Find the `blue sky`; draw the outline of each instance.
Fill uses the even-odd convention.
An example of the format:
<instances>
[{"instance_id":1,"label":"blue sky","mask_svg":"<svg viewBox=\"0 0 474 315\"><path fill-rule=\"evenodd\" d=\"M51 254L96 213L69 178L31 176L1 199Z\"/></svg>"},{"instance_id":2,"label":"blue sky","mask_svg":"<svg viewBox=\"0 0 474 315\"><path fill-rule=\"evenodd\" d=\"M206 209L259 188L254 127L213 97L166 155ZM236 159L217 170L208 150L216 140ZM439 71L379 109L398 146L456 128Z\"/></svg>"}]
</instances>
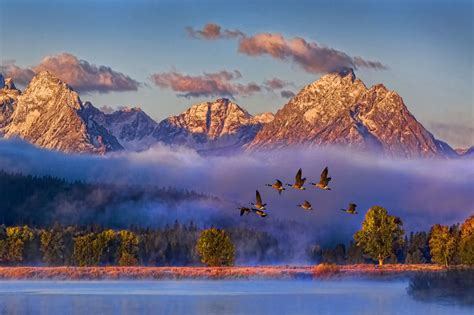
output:
<instances>
[{"instance_id":1,"label":"blue sky","mask_svg":"<svg viewBox=\"0 0 474 315\"><path fill-rule=\"evenodd\" d=\"M278 33L288 38L297 37L339 50L349 55L379 61L389 68L385 70L360 69L355 73L368 85L380 82L401 95L411 112L431 131L454 146L474 145L473 88L473 6L472 1L326 1L193 1L0 1L0 55L2 63L15 61L16 66L26 67L37 65L46 56L67 52L94 65L105 65L142 83L137 91L99 93L95 92L81 93L81 99L91 101L97 106L139 106L157 120L179 113L194 103L215 98L211 97L183 98L176 92L156 86L150 79L153 74L173 71L194 76L226 70L238 70L242 76L238 81L244 84L251 82L261 83L267 79L278 78L295 84L287 88L295 92L305 85L317 79L322 73L309 73L294 63L265 56L249 56L238 52L236 39L208 40L190 38L184 28L189 26L200 30L207 23L216 23L226 29L237 29L249 35L265 32ZM236 102L253 113L275 111L288 102L277 93L263 91L249 96L235 95Z\"/></svg>"}]
</instances>

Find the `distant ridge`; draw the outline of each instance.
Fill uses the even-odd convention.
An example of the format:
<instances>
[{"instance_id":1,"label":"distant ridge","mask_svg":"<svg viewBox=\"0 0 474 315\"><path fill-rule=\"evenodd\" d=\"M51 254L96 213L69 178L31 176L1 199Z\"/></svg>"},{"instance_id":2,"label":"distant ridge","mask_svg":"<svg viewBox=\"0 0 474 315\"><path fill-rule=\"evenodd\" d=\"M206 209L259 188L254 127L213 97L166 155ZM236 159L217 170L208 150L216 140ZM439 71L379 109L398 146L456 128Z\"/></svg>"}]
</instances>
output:
<instances>
[{"instance_id":1,"label":"distant ridge","mask_svg":"<svg viewBox=\"0 0 474 315\"><path fill-rule=\"evenodd\" d=\"M154 135L158 141L173 145L183 145L191 147L199 151L209 151L217 153L222 152L237 151L252 140L263 125L273 119L273 115L269 113L253 116L239 106L228 99L223 98L212 102L207 102L196 104L191 107L187 110L179 115L168 118L162 121L159 125Z\"/></svg>"},{"instance_id":2,"label":"distant ridge","mask_svg":"<svg viewBox=\"0 0 474 315\"><path fill-rule=\"evenodd\" d=\"M374 151L388 156L410 158L448 157L459 156L449 145L435 138L409 111L399 95L379 83L369 88L356 76L351 68L338 72L327 74L304 88L275 114L265 113L253 116L231 100L223 98L193 105L182 113L165 119L158 123L139 108L128 108L109 113L103 112L88 102L83 104L77 93L66 84L47 72L40 72L32 80L23 93L16 89L12 81L0 75L0 136L11 137L17 136L41 147L71 153L84 153L103 154L118 150L143 151L158 143L174 146L186 146L205 154L229 154L242 151L274 150L294 146L312 146L339 145L359 151ZM462 155L468 156L472 154L472 148Z\"/></svg>"}]
</instances>

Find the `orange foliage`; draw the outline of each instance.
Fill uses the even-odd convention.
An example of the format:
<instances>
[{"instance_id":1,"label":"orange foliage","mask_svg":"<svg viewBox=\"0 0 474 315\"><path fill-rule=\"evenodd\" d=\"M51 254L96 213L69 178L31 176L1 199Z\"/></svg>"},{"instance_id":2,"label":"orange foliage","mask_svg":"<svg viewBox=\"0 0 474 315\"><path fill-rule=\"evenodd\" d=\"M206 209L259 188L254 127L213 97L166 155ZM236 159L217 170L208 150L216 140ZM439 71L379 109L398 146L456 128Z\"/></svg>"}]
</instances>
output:
<instances>
[{"instance_id":1,"label":"orange foliage","mask_svg":"<svg viewBox=\"0 0 474 315\"><path fill-rule=\"evenodd\" d=\"M313 275L316 277L332 276L340 272L341 267L335 264L327 264L323 263L323 264L316 265L313 270Z\"/></svg>"}]
</instances>

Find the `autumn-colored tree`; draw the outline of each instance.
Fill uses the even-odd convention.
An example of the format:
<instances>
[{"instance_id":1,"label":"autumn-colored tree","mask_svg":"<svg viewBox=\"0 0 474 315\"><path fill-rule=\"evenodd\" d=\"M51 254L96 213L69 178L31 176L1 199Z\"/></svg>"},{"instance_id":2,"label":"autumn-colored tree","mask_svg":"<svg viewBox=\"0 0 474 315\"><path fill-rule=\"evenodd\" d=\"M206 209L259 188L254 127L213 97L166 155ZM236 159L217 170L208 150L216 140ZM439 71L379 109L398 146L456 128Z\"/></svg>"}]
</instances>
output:
<instances>
[{"instance_id":1,"label":"autumn-colored tree","mask_svg":"<svg viewBox=\"0 0 474 315\"><path fill-rule=\"evenodd\" d=\"M472 215L462 224L461 228L461 232L459 248L459 256L462 263L470 265L474 265L474 215Z\"/></svg>"},{"instance_id":2,"label":"autumn-colored tree","mask_svg":"<svg viewBox=\"0 0 474 315\"><path fill-rule=\"evenodd\" d=\"M76 237L74 240L74 251L73 255L75 261L78 266L93 266L99 264L100 260L101 253L97 253L94 248L93 244L96 238L93 232L85 235Z\"/></svg>"},{"instance_id":3,"label":"autumn-colored tree","mask_svg":"<svg viewBox=\"0 0 474 315\"><path fill-rule=\"evenodd\" d=\"M438 264L444 265L447 267L453 260L455 256L456 252L456 246L457 241L455 235L450 231L449 227L436 224L431 228L429 241L430 253L432 257L432 261Z\"/></svg>"},{"instance_id":4,"label":"autumn-colored tree","mask_svg":"<svg viewBox=\"0 0 474 315\"><path fill-rule=\"evenodd\" d=\"M139 239L134 233L126 230L118 231L118 235L120 240L119 252L118 254L119 258L118 263L122 266L133 266L138 264Z\"/></svg>"},{"instance_id":5,"label":"autumn-colored tree","mask_svg":"<svg viewBox=\"0 0 474 315\"><path fill-rule=\"evenodd\" d=\"M4 260L13 263L18 263L23 261L25 257L25 248L27 243L33 240L34 236L33 230L26 226L21 227L10 227L6 228L6 238L0 246L4 248L1 250Z\"/></svg>"},{"instance_id":6,"label":"autumn-colored tree","mask_svg":"<svg viewBox=\"0 0 474 315\"><path fill-rule=\"evenodd\" d=\"M202 231L197 242L197 250L201 258L201 262L209 266L231 266L234 264L235 256L235 248L231 239L224 230L213 228Z\"/></svg>"},{"instance_id":7,"label":"autumn-colored tree","mask_svg":"<svg viewBox=\"0 0 474 315\"><path fill-rule=\"evenodd\" d=\"M117 241L116 232L112 230L106 230L100 233L91 233L81 236L75 238L74 243L74 256L76 263L80 266L91 266L107 264L114 264L117 250Z\"/></svg>"},{"instance_id":8,"label":"autumn-colored tree","mask_svg":"<svg viewBox=\"0 0 474 315\"><path fill-rule=\"evenodd\" d=\"M43 261L50 265L63 265L65 261L65 246L63 237L64 233L62 229L58 228L54 228L47 230L42 230L40 233L40 249L42 253L42 257Z\"/></svg>"},{"instance_id":9,"label":"autumn-colored tree","mask_svg":"<svg viewBox=\"0 0 474 315\"><path fill-rule=\"evenodd\" d=\"M119 244L119 239L116 232L112 229L108 229L103 231L97 235L97 237L94 243L95 250L100 254L99 264L104 265L113 265L117 263L117 256Z\"/></svg>"},{"instance_id":10,"label":"autumn-colored tree","mask_svg":"<svg viewBox=\"0 0 474 315\"><path fill-rule=\"evenodd\" d=\"M367 256L379 262L379 265L383 265L384 260L394 255L396 247L403 244L403 239L404 231L402 228L402 222L398 217L389 215L386 209L379 206L374 206L368 210L362 225L362 229L354 234L354 238L356 242L357 246L361 246Z\"/></svg>"}]
</instances>

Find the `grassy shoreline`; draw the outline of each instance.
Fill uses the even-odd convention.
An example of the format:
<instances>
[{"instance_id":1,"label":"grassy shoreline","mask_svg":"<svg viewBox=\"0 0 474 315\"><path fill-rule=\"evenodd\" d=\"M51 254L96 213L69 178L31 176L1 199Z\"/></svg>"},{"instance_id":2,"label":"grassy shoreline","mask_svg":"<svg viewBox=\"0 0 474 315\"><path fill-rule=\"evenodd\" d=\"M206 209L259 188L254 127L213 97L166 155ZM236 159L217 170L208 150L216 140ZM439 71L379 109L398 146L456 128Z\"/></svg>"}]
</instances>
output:
<instances>
[{"instance_id":1,"label":"grassy shoreline","mask_svg":"<svg viewBox=\"0 0 474 315\"><path fill-rule=\"evenodd\" d=\"M195 279L287 279L341 277L398 277L409 276L419 273L434 273L447 270L439 265L417 264L410 265L398 264L388 264L381 267L367 264L353 265L332 265L322 264L314 266L245 266L223 267L123 267L116 266L98 267L73 267L69 266L57 267L0 267L0 280L105 280L134 279L138 280Z\"/></svg>"}]
</instances>

